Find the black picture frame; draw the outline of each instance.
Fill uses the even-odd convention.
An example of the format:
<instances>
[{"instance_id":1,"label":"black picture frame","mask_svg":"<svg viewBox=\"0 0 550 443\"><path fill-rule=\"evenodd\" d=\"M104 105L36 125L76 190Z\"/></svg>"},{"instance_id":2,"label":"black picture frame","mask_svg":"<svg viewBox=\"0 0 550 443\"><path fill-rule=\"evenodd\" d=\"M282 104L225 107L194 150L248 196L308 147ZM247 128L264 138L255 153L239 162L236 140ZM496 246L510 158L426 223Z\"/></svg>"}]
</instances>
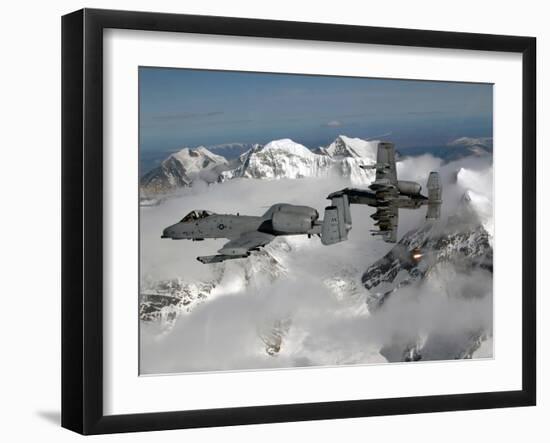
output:
<instances>
[{"instance_id":1,"label":"black picture frame","mask_svg":"<svg viewBox=\"0 0 550 443\"><path fill-rule=\"evenodd\" d=\"M82 434L95 434L310 420L524 406L536 404L536 39L532 37L493 35L311 23L173 14L83 9L64 16L62 20L62 426ZM108 28L324 41L522 53L523 77L522 130L523 255L522 263L522 389L515 391L328 402L120 415L103 415L103 300L102 296L103 270L103 146L103 30Z\"/></svg>"}]
</instances>

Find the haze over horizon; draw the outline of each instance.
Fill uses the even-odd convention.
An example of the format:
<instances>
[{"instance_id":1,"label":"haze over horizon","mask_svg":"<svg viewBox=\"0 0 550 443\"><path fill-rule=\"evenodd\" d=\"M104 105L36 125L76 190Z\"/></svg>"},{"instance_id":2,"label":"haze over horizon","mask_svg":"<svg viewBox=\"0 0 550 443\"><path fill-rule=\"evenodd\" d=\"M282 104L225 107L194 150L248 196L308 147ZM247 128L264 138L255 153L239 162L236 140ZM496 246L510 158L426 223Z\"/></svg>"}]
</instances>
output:
<instances>
[{"instance_id":1,"label":"haze over horizon","mask_svg":"<svg viewBox=\"0 0 550 443\"><path fill-rule=\"evenodd\" d=\"M422 146L443 146L452 140L463 136L476 137L492 137L493 101L491 84L485 84L304 75L141 67L139 71L140 131L140 163L156 161L183 147L209 146L232 143L266 143L275 139L290 138L312 149L328 144L341 134L365 139L380 138L396 143L399 149Z\"/></svg>"}]
</instances>

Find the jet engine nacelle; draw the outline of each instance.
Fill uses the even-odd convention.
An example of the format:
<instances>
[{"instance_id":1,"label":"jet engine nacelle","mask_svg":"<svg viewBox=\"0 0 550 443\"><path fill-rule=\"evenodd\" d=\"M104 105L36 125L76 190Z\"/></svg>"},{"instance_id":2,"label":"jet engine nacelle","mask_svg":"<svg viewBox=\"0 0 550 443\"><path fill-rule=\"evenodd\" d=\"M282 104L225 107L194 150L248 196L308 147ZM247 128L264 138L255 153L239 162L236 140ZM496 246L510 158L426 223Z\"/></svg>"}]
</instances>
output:
<instances>
[{"instance_id":1,"label":"jet engine nacelle","mask_svg":"<svg viewBox=\"0 0 550 443\"><path fill-rule=\"evenodd\" d=\"M281 233L297 234L301 233L305 233L312 229L313 222L317 219L310 214L295 212L279 211L274 213L272 217L272 224L274 231Z\"/></svg>"},{"instance_id":2,"label":"jet engine nacelle","mask_svg":"<svg viewBox=\"0 0 550 443\"><path fill-rule=\"evenodd\" d=\"M401 180L397 182L397 186L399 191L404 194L411 195L415 195L420 194L421 190L421 185L415 182L409 181L401 181Z\"/></svg>"},{"instance_id":3,"label":"jet engine nacelle","mask_svg":"<svg viewBox=\"0 0 550 443\"><path fill-rule=\"evenodd\" d=\"M301 215L306 216L313 220L317 220L319 216L318 211L315 209L307 206L283 204L278 208L278 212L282 212L292 214L297 214Z\"/></svg>"}]
</instances>

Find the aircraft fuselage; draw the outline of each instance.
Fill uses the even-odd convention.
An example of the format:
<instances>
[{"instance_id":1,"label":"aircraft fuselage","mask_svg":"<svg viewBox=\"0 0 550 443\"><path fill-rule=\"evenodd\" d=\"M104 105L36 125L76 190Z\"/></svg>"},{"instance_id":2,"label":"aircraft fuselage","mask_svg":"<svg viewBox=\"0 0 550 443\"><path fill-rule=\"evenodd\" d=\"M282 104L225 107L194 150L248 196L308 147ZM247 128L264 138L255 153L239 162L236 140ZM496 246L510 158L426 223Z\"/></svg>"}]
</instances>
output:
<instances>
[{"instance_id":1,"label":"aircraft fuselage","mask_svg":"<svg viewBox=\"0 0 550 443\"><path fill-rule=\"evenodd\" d=\"M375 192L363 189L349 189L348 187L345 191L351 204L362 204L374 207L382 207L391 205L397 208L416 209L428 203L428 198L420 194L410 194L400 193L397 195L391 195L386 198L382 198Z\"/></svg>"},{"instance_id":2,"label":"aircraft fuselage","mask_svg":"<svg viewBox=\"0 0 550 443\"><path fill-rule=\"evenodd\" d=\"M264 221L262 217L256 216L252 216L225 214L214 214L206 218L190 221L182 221L167 227L163 231L162 238L183 239L189 239L196 240L208 238L224 238L231 239L239 237L242 233L257 230L261 226Z\"/></svg>"},{"instance_id":3,"label":"aircraft fuselage","mask_svg":"<svg viewBox=\"0 0 550 443\"><path fill-rule=\"evenodd\" d=\"M208 238L218 238L235 239L240 237L245 233L256 231L274 236L283 235L312 235L321 233L321 222L317 211L313 208L283 204L273 205L263 216L254 216L227 214L219 214L203 211L194 211L179 222L164 229L161 238L201 240ZM189 217L194 213L204 216Z\"/></svg>"}]
</instances>

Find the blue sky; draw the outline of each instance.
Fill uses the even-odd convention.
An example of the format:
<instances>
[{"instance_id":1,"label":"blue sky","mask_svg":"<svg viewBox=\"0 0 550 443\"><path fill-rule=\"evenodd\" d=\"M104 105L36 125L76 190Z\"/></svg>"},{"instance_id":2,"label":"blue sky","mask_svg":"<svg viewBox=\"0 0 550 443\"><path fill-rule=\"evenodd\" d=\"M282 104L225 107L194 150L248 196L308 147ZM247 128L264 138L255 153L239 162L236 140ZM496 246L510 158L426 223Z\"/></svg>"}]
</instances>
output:
<instances>
[{"instance_id":1,"label":"blue sky","mask_svg":"<svg viewBox=\"0 0 550 443\"><path fill-rule=\"evenodd\" d=\"M252 143L264 143L276 138L291 138L312 148L327 144L339 134L364 138L382 138L395 142L399 147L443 145L460 136L481 137L492 137L492 85L480 84L298 75L176 69L141 67L139 74L140 114L140 151L149 154L173 151L184 146L211 145L235 142Z\"/></svg>"}]
</instances>

